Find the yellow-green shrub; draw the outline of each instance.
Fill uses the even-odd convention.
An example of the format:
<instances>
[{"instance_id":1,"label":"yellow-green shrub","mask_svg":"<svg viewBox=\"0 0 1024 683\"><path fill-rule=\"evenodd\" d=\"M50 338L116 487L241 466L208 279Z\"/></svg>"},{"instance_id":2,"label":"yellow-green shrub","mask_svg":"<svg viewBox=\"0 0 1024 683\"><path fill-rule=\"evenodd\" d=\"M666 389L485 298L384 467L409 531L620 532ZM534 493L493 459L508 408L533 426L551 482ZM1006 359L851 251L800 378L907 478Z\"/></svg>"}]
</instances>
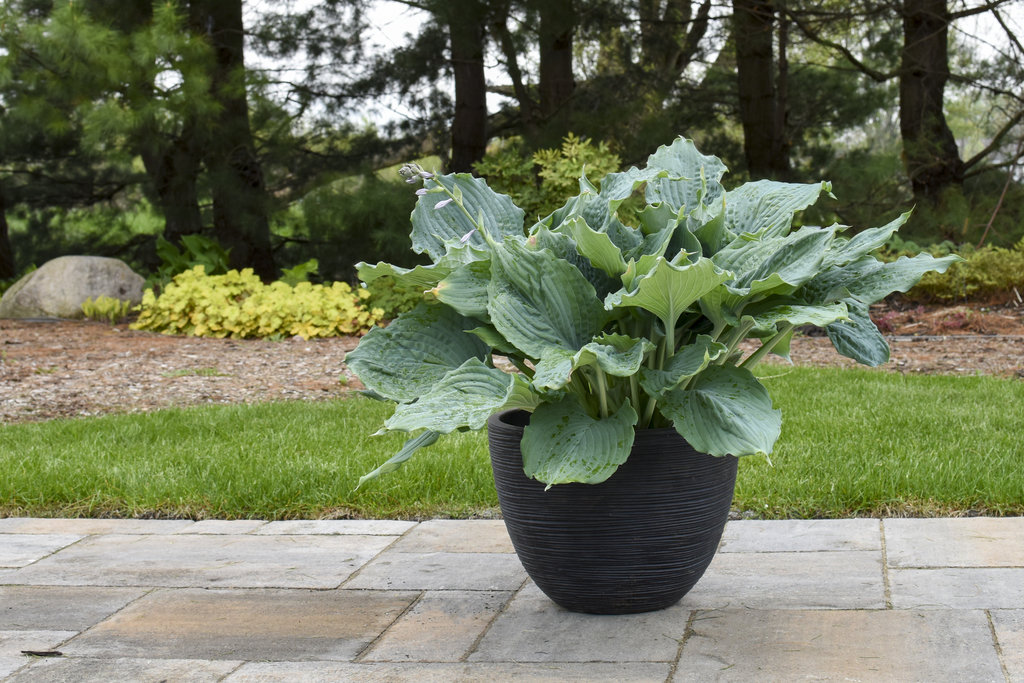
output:
<instances>
[{"instance_id":1,"label":"yellow-green shrub","mask_svg":"<svg viewBox=\"0 0 1024 683\"><path fill-rule=\"evenodd\" d=\"M968 247L962 248L957 252L966 260L952 264L944 273L929 272L925 274L919 282L908 294L908 298L927 301L931 300L950 301L960 300L987 301L1024 295L1024 239L1011 249L986 246L979 249Z\"/></svg>"},{"instance_id":2,"label":"yellow-green shrub","mask_svg":"<svg viewBox=\"0 0 1024 683\"><path fill-rule=\"evenodd\" d=\"M305 338L363 334L382 319L383 313L379 308L367 309L362 302L370 296L366 289L353 290L347 283L335 282L329 286L301 282L293 286L281 281L265 284L250 269L232 270L222 275L207 275L201 265L176 276L157 298L151 289L144 293L139 317L131 328L174 334L233 338L299 336Z\"/></svg>"}]
</instances>

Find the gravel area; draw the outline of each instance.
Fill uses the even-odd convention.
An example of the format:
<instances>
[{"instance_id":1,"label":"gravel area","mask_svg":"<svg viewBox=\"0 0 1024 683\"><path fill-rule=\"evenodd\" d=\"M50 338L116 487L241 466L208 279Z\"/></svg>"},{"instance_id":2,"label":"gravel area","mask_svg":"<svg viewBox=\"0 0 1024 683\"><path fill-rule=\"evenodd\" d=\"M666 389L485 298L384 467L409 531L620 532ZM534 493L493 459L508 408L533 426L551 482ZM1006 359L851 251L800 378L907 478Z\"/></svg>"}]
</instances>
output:
<instances>
[{"instance_id":1,"label":"gravel area","mask_svg":"<svg viewBox=\"0 0 1024 683\"><path fill-rule=\"evenodd\" d=\"M281 341L212 339L168 336L88 321L38 321L0 320L0 423L22 422L120 412L140 412L175 406L290 400L325 400L339 397L361 386L344 365L345 354L357 345L355 337L309 340L294 338ZM983 374L1024 378L1024 309L974 309L962 307L874 309L873 318L891 335L892 359L882 370L910 373ZM853 367L857 364L836 354L825 336L797 336L791 348L791 357L797 365Z\"/></svg>"}]
</instances>

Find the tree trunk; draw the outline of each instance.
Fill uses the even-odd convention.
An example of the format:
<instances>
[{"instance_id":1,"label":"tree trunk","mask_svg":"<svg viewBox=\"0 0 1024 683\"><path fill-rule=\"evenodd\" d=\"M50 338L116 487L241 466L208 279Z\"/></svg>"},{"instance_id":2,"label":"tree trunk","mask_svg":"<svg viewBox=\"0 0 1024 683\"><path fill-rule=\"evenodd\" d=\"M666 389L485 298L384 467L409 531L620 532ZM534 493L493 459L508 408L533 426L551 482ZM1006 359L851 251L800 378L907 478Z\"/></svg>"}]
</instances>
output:
<instances>
[{"instance_id":1,"label":"tree trunk","mask_svg":"<svg viewBox=\"0 0 1024 683\"><path fill-rule=\"evenodd\" d=\"M231 249L230 260L232 267L251 267L263 280L270 280L277 276L271 247L266 189L250 126L245 86L244 41L241 0L193 0L190 6L190 20L195 30L206 36L214 50L215 63L211 81L211 91L219 106L207 131L205 160L208 169L213 203L214 231L222 245Z\"/></svg>"},{"instance_id":2,"label":"tree trunk","mask_svg":"<svg viewBox=\"0 0 1024 683\"><path fill-rule=\"evenodd\" d=\"M545 122L544 146L555 144L569 131L570 100L575 88L573 69L573 38L576 22L573 0L533 0L539 13L539 98L541 115Z\"/></svg>"},{"instance_id":3,"label":"tree trunk","mask_svg":"<svg viewBox=\"0 0 1024 683\"><path fill-rule=\"evenodd\" d=\"M737 63L737 79L740 115L744 133L744 149L749 173L752 178L773 177L784 171L787 164L775 157L781 147L778 140L773 36L774 14L771 0L733 0L733 16Z\"/></svg>"},{"instance_id":4,"label":"tree trunk","mask_svg":"<svg viewBox=\"0 0 1024 683\"><path fill-rule=\"evenodd\" d=\"M13 278L17 272L15 265L12 245L9 238L9 230L6 215L6 206L2 187L0 187L0 280L4 280Z\"/></svg>"},{"instance_id":5,"label":"tree trunk","mask_svg":"<svg viewBox=\"0 0 1024 683\"><path fill-rule=\"evenodd\" d=\"M192 149L194 132L189 132L165 149L159 149L156 145L148 146L141 151L141 157L155 192L158 206L165 218L164 239L180 246L182 236L201 232L203 226L199 207L196 181L200 168L199 155Z\"/></svg>"},{"instance_id":6,"label":"tree trunk","mask_svg":"<svg viewBox=\"0 0 1024 683\"><path fill-rule=\"evenodd\" d=\"M472 172L472 165L484 156L487 140L487 122L486 83L484 69L484 48L486 8L476 0L451 0L444 5L449 34L452 68L454 77L455 107L451 131L451 155L447 170L454 172Z\"/></svg>"},{"instance_id":7,"label":"tree trunk","mask_svg":"<svg viewBox=\"0 0 1024 683\"><path fill-rule=\"evenodd\" d=\"M900 73L900 126L903 145L903 159L916 199L937 205L945 188L963 185L964 168L955 139L944 117L944 87L950 75L948 59L948 31L951 19L946 0L905 0L903 4L903 24L904 40Z\"/></svg>"}]
</instances>

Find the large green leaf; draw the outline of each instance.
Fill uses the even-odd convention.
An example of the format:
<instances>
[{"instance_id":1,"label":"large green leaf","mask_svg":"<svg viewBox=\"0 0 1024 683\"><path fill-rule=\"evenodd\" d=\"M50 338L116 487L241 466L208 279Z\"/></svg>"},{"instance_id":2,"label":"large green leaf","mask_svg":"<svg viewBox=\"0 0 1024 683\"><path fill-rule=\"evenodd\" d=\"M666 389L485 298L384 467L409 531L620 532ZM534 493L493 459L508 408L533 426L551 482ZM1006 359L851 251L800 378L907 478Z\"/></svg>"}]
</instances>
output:
<instances>
[{"instance_id":1,"label":"large green leaf","mask_svg":"<svg viewBox=\"0 0 1024 683\"><path fill-rule=\"evenodd\" d=\"M693 264L675 266L663 257L659 257L652 271L637 278L631 291L622 289L609 295L605 300L605 307L609 310L616 308L634 306L651 312L663 321L667 327L673 327L681 314L703 296L720 284L732 278L732 274L718 269L710 259L702 258Z\"/></svg>"},{"instance_id":2,"label":"large green leaf","mask_svg":"<svg viewBox=\"0 0 1024 683\"><path fill-rule=\"evenodd\" d=\"M640 371L639 378L640 384L649 395L659 398L666 392L676 388L681 383L705 369L712 362L728 350L727 345L714 341L709 335L699 335L695 342L679 349L662 370L656 370L645 368Z\"/></svg>"},{"instance_id":3,"label":"large green leaf","mask_svg":"<svg viewBox=\"0 0 1024 683\"><path fill-rule=\"evenodd\" d=\"M561 230L572 237L576 244L578 252L589 260L592 264L612 277L617 277L626 270L626 265L621 248L614 243L607 232L598 232L594 230L580 216L575 216L562 223Z\"/></svg>"},{"instance_id":4,"label":"large green leaf","mask_svg":"<svg viewBox=\"0 0 1024 683\"><path fill-rule=\"evenodd\" d=\"M550 349L568 350L574 353L591 340L602 328L608 316L593 287L575 267L545 249L532 250L514 240L495 247L489 294L488 310L492 323L502 336L528 356L539 359Z\"/></svg>"},{"instance_id":5,"label":"large green leaf","mask_svg":"<svg viewBox=\"0 0 1024 683\"><path fill-rule=\"evenodd\" d=\"M868 304L878 301L895 291L906 292L918 282L924 273L932 271L944 272L952 263L962 260L959 256L952 255L938 258L925 254L920 254L914 258L902 257L893 262L883 263L870 256L864 256L853 262L840 267L833 267L819 274L805 285L804 290L808 299L817 302L832 301L845 298L852 298Z\"/></svg>"},{"instance_id":6,"label":"large green leaf","mask_svg":"<svg viewBox=\"0 0 1024 683\"><path fill-rule=\"evenodd\" d=\"M468 244L452 248L434 264L424 266L418 265L409 269L382 262L375 264L360 262L356 267L360 280L368 284L382 277L391 277L398 285L412 289L425 290L432 288L455 269L461 265L490 258L489 251L478 249Z\"/></svg>"},{"instance_id":7,"label":"large green leaf","mask_svg":"<svg viewBox=\"0 0 1024 683\"><path fill-rule=\"evenodd\" d=\"M671 145L659 147L648 159L648 167L667 171L669 177L654 179L648 182L646 189L646 199L650 203L664 202L677 211L685 207L688 213L702 203L711 204L724 193L719 181L727 170L724 164L716 157L702 154L697 150L692 141L679 137Z\"/></svg>"},{"instance_id":8,"label":"large green leaf","mask_svg":"<svg viewBox=\"0 0 1024 683\"><path fill-rule=\"evenodd\" d=\"M393 414L385 423L386 429L392 431L414 431L418 429L427 429L443 435L460 428L481 429L490 415L506 406L513 397L517 381L523 382L522 378L487 366L476 358L472 358L459 367L446 374L441 380L415 402L399 404ZM517 404L522 397L517 397Z\"/></svg>"},{"instance_id":9,"label":"large green leaf","mask_svg":"<svg viewBox=\"0 0 1024 683\"><path fill-rule=\"evenodd\" d=\"M436 432L427 430L417 436L408 439L400 451L384 463L370 472L360 477L357 484L357 489L366 482L384 474L397 470L402 464L413 456L419 449L433 444L441 436Z\"/></svg>"},{"instance_id":10,"label":"large green leaf","mask_svg":"<svg viewBox=\"0 0 1024 683\"><path fill-rule=\"evenodd\" d=\"M749 286L754 282L766 280L775 274L783 281L795 288L811 279L818 273L826 252L834 238L834 228L821 229L807 227L788 235L774 251L751 272L737 279L742 286Z\"/></svg>"},{"instance_id":11,"label":"large green leaf","mask_svg":"<svg viewBox=\"0 0 1024 683\"><path fill-rule=\"evenodd\" d=\"M836 350L842 355L853 359L863 364L874 367L888 362L890 355L890 346L870 318L868 305L852 299L845 302L849 309L849 320L844 322L836 322L827 326L826 331Z\"/></svg>"},{"instance_id":12,"label":"large green leaf","mask_svg":"<svg viewBox=\"0 0 1024 683\"><path fill-rule=\"evenodd\" d=\"M634 439L634 427L638 416L628 402L609 418L597 419L589 416L575 398L570 397L551 403L544 403L538 406L525 429L521 443L525 475L550 485L574 482L594 484L604 481L628 458Z\"/></svg>"},{"instance_id":13,"label":"large green leaf","mask_svg":"<svg viewBox=\"0 0 1024 683\"><path fill-rule=\"evenodd\" d=\"M357 348L346 356L345 362L369 389L391 400L400 401L411 401L422 395L450 371L458 367L470 358L485 359L490 349L479 339L465 331L478 325L445 306L421 303L413 310L402 314L386 328L375 328L362 338Z\"/></svg>"},{"instance_id":14,"label":"large green leaf","mask_svg":"<svg viewBox=\"0 0 1024 683\"><path fill-rule=\"evenodd\" d=\"M826 257L822 267L829 267L835 265L843 265L855 261L865 255L885 245L893 234L908 220L912 213L908 211L884 226L865 230L844 241L836 240Z\"/></svg>"},{"instance_id":15,"label":"large green leaf","mask_svg":"<svg viewBox=\"0 0 1024 683\"><path fill-rule=\"evenodd\" d=\"M563 387L570 382L572 372L574 368L574 352L566 349L552 348L547 349L542 355L535 367L535 373L531 383L539 390L555 390Z\"/></svg>"},{"instance_id":16,"label":"large green leaf","mask_svg":"<svg viewBox=\"0 0 1024 683\"><path fill-rule=\"evenodd\" d=\"M816 305L793 303L773 306L749 315L744 315L741 322L751 321L754 325L751 332L764 332L773 333L779 323L788 323L795 326L806 325L813 325L819 327L824 327L841 320L846 320L849 314L846 303L840 303Z\"/></svg>"},{"instance_id":17,"label":"large green leaf","mask_svg":"<svg viewBox=\"0 0 1024 683\"><path fill-rule=\"evenodd\" d=\"M546 226L539 226L536 230L527 240L527 246L532 249L548 249L558 258L568 262L580 271L584 278L593 285L600 298L619 287L617 281L600 269L593 265L591 261L579 253L575 240L569 235L564 232L553 232Z\"/></svg>"},{"instance_id":18,"label":"large green leaf","mask_svg":"<svg viewBox=\"0 0 1024 683\"><path fill-rule=\"evenodd\" d=\"M789 233L795 213L815 203L822 192L831 195L831 184L826 181L808 184L787 183L768 180L760 180L746 183L726 194L726 228L738 234L743 233L765 237L781 236Z\"/></svg>"},{"instance_id":19,"label":"large green leaf","mask_svg":"<svg viewBox=\"0 0 1024 683\"><path fill-rule=\"evenodd\" d=\"M429 189L437 183L462 196L465 212L454 202L439 204L449 198L447 194L439 192L430 192L420 197L412 213L412 248L417 253L427 253L435 263L445 254L450 245L459 245L464 242L479 248L486 248L487 244L483 236L475 232L476 227L475 220L481 219L484 227L493 240L499 241L505 236L524 236L524 213L508 196L496 193L488 187L485 181L468 174L449 174L426 181L425 186Z\"/></svg>"},{"instance_id":20,"label":"large green leaf","mask_svg":"<svg viewBox=\"0 0 1024 683\"><path fill-rule=\"evenodd\" d=\"M619 334L603 334L579 350L573 358L573 368L595 365L607 374L620 377L630 377L638 372L646 354L655 348L653 343L646 339L639 339Z\"/></svg>"},{"instance_id":21,"label":"large green leaf","mask_svg":"<svg viewBox=\"0 0 1024 683\"><path fill-rule=\"evenodd\" d=\"M660 412L672 421L676 429L696 450L715 456L769 455L781 431L781 412L773 408L770 396L754 375L744 368L712 365L694 379L689 387L668 392L658 404Z\"/></svg>"},{"instance_id":22,"label":"large green leaf","mask_svg":"<svg viewBox=\"0 0 1024 683\"><path fill-rule=\"evenodd\" d=\"M953 255L937 258L923 253L912 258L902 257L893 262L881 264L879 268L871 270L854 281L846 283L846 288L853 298L868 304L878 301L894 292L905 292L915 285L926 272L936 271L942 273L953 263L962 260L959 256Z\"/></svg>"},{"instance_id":23,"label":"large green leaf","mask_svg":"<svg viewBox=\"0 0 1024 683\"><path fill-rule=\"evenodd\" d=\"M490 279L490 262L482 260L460 265L428 292L442 302L465 316L482 320L487 320L488 286Z\"/></svg>"}]
</instances>

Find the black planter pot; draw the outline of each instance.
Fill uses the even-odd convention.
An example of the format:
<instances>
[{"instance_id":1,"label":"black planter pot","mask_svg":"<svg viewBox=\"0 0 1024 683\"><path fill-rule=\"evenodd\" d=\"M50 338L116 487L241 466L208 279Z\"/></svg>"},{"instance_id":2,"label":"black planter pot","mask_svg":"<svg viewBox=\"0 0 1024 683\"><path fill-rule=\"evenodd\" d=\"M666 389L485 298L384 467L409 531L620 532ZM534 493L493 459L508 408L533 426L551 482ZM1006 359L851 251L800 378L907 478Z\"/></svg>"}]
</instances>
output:
<instances>
[{"instance_id":1,"label":"black planter pot","mask_svg":"<svg viewBox=\"0 0 1024 683\"><path fill-rule=\"evenodd\" d=\"M537 586L556 603L572 611L605 614L635 613L671 607L697 583L714 556L730 511L737 469L736 457L716 458L696 451L672 429L638 430L630 458L606 481L599 484L562 484L545 491L545 485L524 475L519 444L530 414L522 411L508 411L491 416L488 422L490 452L499 501L508 532L521 562Z\"/></svg>"}]
</instances>

